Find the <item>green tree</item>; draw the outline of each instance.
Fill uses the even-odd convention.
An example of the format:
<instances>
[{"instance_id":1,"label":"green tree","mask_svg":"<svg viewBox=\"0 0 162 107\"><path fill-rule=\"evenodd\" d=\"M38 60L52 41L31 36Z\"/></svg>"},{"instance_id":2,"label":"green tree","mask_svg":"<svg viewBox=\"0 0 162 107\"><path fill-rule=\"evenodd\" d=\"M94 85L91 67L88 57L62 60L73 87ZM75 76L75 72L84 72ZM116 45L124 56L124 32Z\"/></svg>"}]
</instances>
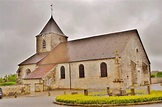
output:
<instances>
[{"instance_id":1,"label":"green tree","mask_svg":"<svg viewBox=\"0 0 162 107\"><path fill-rule=\"evenodd\" d=\"M0 79L0 83L4 83L4 81L2 77Z\"/></svg>"},{"instance_id":2,"label":"green tree","mask_svg":"<svg viewBox=\"0 0 162 107\"><path fill-rule=\"evenodd\" d=\"M16 82L17 80L17 75L15 74L8 74L10 75L5 75L5 76L0 78L0 82Z\"/></svg>"},{"instance_id":3,"label":"green tree","mask_svg":"<svg viewBox=\"0 0 162 107\"><path fill-rule=\"evenodd\" d=\"M7 80L10 82L16 82L17 78L17 75L15 74L10 74L9 76L8 74Z\"/></svg>"}]
</instances>

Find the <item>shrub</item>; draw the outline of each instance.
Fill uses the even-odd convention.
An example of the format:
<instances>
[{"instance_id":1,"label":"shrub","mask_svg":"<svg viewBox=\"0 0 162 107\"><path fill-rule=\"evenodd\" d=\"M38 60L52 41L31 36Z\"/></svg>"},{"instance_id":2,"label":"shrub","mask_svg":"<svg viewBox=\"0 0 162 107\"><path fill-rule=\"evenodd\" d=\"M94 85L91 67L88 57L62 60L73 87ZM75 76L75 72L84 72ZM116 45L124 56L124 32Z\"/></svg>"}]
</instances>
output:
<instances>
[{"instance_id":1,"label":"shrub","mask_svg":"<svg viewBox=\"0 0 162 107\"><path fill-rule=\"evenodd\" d=\"M66 95L58 96L56 97L56 101L65 103L78 104L102 104L100 105L105 104L123 104L134 103L132 104L142 102L153 101L162 100L162 91L152 91L150 95L146 95L130 96L110 96L112 97L106 96L85 96L81 94L73 95Z\"/></svg>"},{"instance_id":2,"label":"shrub","mask_svg":"<svg viewBox=\"0 0 162 107\"><path fill-rule=\"evenodd\" d=\"M162 72L159 72L155 75L157 75L157 77L162 77Z\"/></svg>"},{"instance_id":3,"label":"shrub","mask_svg":"<svg viewBox=\"0 0 162 107\"><path fill-rule=\"evenodd\" d=\"M156 74L151 74L151 77L154 78L156 77Z\"/></svg>"},{"instance_id":4,"label":"shrub","mask_svg":"<svg viewBox=\"0 0 162 107\"><path fill-rule=\"evenodd\" d=\"M15 85L17 83L13 82L3 82L5 83L0 83L0 86L4 86Z\"/></svg>"}]
</instances>

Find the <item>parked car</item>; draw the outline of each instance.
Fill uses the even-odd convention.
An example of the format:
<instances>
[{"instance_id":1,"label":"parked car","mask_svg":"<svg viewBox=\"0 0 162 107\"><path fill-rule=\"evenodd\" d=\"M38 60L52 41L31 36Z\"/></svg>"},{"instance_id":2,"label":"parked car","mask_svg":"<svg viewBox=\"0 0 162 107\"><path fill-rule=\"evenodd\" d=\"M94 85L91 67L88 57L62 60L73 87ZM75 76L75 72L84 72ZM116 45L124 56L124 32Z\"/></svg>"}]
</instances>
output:
<instances>
[{"instance_id":1,"label":"parked car","mask_svg":"<svg viewBox=\"0 0 162 107\"><path fill-rule=\"evenodd\" d=\"M0 88L0 99L1 99L3 95L2 90L2 88Z\"/></svg>"}]
</instances>

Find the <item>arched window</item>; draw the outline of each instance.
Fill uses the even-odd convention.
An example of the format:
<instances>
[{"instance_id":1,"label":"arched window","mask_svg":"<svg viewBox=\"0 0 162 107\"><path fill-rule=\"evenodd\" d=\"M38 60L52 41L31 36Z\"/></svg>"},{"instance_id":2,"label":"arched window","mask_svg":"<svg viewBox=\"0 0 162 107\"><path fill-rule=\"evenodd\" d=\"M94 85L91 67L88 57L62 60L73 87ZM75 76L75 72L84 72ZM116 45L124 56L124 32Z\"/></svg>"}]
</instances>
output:
<instances>
[{"instance_id":1,"label":"arched window","mask_svg":"<svg viewBox=\"0 0 162 107\"><path fill-rule=\"evenodd\" d=\"M61 79L65 79L65 68L66 67L62 66L61 65L60 72Z\"/></svg>"},{"instance_id":2,"label":"arched window","mask_svg":"<svg viewBox=\"0 0 162 107\"><path fill-rule=\"evenodd\" d=\"M46 48L46 42L47 41L43 40L43 49Z\"/></svg>"},{"instance_id":3,"label":"arched window","mask_svg":"<svg viewBox=\"0 0 162 107\"><path fill-rule=\"evenodd\" d=\"M84 66L85 65L81 64L79 66L79 78L84 78L85 77L84 72Z\"/></svg>"},{"instance_id":4,"label":"arched window","mask_svg":"<svg viewBox=\"0 0 162 107\"><path fill-rule=\"evenodd\" d=\"M31 70L30 69L26 69L26 75L30 74L31 72Z\"/></svg>"},{"instance_id":5,"label":"arched window","mask_svg":"<svg viewBox=\"0 0 162 107\"><path fill-rule=\"evenodd\" d=\"M101 76L102 77L107 77L107 64L104 62L102 62L100 66Z\"/></svg>"}]
</instances>

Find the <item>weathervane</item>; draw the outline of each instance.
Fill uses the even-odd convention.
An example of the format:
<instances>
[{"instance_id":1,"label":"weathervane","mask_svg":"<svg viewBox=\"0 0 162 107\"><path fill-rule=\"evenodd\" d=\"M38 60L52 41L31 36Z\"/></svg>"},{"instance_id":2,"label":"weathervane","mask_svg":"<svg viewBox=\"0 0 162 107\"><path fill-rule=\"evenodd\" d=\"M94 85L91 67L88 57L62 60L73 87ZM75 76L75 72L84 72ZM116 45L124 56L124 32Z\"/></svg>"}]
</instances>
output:
<instances>
[{"instance_id":1,"label":"weathervane","mask_svg":"<svg viewBox=\"0 0 162 107\"><path fill-rule=\"evenodd\" d=\"M51 5L51 16L53 16L53 5L51 3L50 7Z\"/></svg>"}]
</instances>

